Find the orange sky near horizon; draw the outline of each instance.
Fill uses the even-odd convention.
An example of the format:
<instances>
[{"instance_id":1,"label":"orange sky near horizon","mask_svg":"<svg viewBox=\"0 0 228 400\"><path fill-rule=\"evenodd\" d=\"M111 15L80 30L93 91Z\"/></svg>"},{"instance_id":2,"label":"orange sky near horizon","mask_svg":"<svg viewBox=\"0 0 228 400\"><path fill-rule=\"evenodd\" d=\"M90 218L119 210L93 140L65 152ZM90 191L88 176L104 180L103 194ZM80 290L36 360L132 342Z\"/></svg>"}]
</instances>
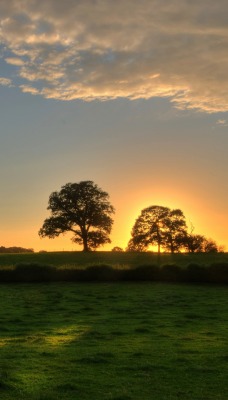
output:
<instances>
[{"instance_id":1,"label":"orange sky near horizon","mask_svg":"<svg viewBox=\"0 0 228 400\"><path fill-rule=\"evenodd\" d=\"M184 213L188 227L194 226L194 233L201 234L213 239L220 245L225 245L225 252L228 248L228 241L225 241L226 236L226 224L223 224L224 216L218 213L213 213L210 207L210 204L206 204L203 197L194 203L194 195L190 196L184 193L174 192L167 197L168 188L164 189L160 188L160 194L156 196L152 194L150 190L145 190L129 193L121 194L121 203L119 202L118 193L114 196L119 205L115 212L113 228L110 237L112 241L110 245L101 246L97 251L109 251L115 246L119 246L125 250L128 242L131 236L131 230L137 217L143 208L153 205L160 205L170 207L171 209L180 208ZM43 219L34 218L35 223L33 227L16 226L12 236L12 231L8 230L3 232L0 229L0 234L4 239L1 244L7 247L14 246L19 246L28 248L32 248L36 251L72 251L81 250L81 247L75 244L71 241L72 233L67 233L53 239L38 237L38 231L42 225ZM46 218L50 215L48 211L44 213ZM217 220L216 226L210 221Z\"/></svg>"},{"instance_id":2,"label":"orange sky near horizon","mask_svg":"<svg viewBox=\"0 0 228 400\"><path fill-rule=\"evenodd\" d=\"M227 51L228 25L224 17L228 11L228 3L210 0L161 2L154 0L127 0L119 1L107 0L59 1L53 0L23 1L23 14L19 0L0 0L0 116L1 120L0 139L0 188L0 246L18 246L50 251L79 249L67 235L54 239L39 239L38 232L48 215L47 208L49 195L69 182L75 183L90 180L109 193L111 202L116 210L110 244L99 249L108 250L115 246L126 248L133 224L143 208L158 205L181 209L186 217L187 225L193 224L195 233L211 238L228 249L228 221L227 198L228 166L227 159L228 137L228 64Z\"/></svg>"}]
</instances>

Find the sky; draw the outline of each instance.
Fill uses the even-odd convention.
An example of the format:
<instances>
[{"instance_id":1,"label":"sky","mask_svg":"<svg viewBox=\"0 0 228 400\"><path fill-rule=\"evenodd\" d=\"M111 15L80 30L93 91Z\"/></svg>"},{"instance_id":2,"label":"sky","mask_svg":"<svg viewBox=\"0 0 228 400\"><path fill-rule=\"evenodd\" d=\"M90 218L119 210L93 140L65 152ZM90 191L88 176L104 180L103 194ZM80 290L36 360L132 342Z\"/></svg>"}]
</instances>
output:
<instances>
[{"instance_id":1,"label":"sky","mask_svg":"<svg viewBox=\"0 0 228 400\"><path fill-rule=\"evenodd\" d=\"M158 205L181 209L186 217L187 224L194 227L194 232L215 240L228 251L228 204L227 200L228 164L227 160L228 138L228 0L169 0L31 0L1 0L0 5L0 209L0 246L17 246L50 251L79 249L71 240L70 234L54 239L41 239L37 234L45 219L50 215L47 210L49 195L69 182L74 183L90 179L110 195L110 201L116 210L110 244L100 249L109 250L116 246L126 248L134 222L143 208Z\"/></svg>"}]
</instances>

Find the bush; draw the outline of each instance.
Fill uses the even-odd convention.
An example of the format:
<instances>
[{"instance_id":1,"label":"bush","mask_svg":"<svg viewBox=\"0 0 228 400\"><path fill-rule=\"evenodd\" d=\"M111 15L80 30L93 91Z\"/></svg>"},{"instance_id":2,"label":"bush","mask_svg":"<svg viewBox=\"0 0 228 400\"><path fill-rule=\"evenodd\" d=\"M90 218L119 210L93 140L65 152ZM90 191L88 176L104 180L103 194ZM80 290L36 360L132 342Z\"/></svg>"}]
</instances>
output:
<instances>
[{"instance_id":1,"label":"bush","mask_svg":"<svg viewBox=\"0 0 228 400\"><path fill-rule=\"evenodd\" d=\"M97 265L87 267L86 269L81 271L81 275L84 281L101 281L103 282L106 281L114 281L118 280L119 276L119 271L112 268L111 266L107 265L101 265L103 264L95 266Z\"/></svg>"},{"instance_id":2,"label":"bush","mask_svg":"<svg viewBox=\"0 0 228 400\"><path fill-rule=\"evenodd\" d=\"M211 283L217 283L228 284L228 263L214 263L208 267L208 281Z\"/></svg>"},{"instance_id":3,"label":"bush","mask_svg":"<svg viewBox=\"0 0 228 400\"><path fill-rule=\"evenodd\" d=\"M125 270L122 279L132 281L155 281L159 280L159 267L156 265L142 265L133 269Z\"/></svg>"},{"instance_id":4,"label":"bush","mask_svg":"<svg viewBox=\"0 0 228 400\"><path fill-rule=\"evenodd\" d=\"M184 272L183 268L173 264L166 264L161 267L160 275L160 279L163 281L168 282L180 282L184 281Z\"/></svg>"},{"instance_id":5,"label":"bush","mask_svg":"<svg viewBox=\"0 0 228 400\"><path fill-rule=\"evenodd\" d=\"M36 263L19 263L13 268L0 269L0 282L49 282L53 281L80 282L104 282L127 281L141 282L146 281L151 282L156 281L171 282L204 283L228 284L228 263L215 263L209 266L205 266L192 263L185 268L172 264L166 264L161 267L154 265L142 265L132 269L116 269L107 264L102 264L90 266L85 269L71 268L59 269L51 265Z\"/></svg>"},{"instance_id":6,"label":"bush","mask_svg":"<svg viewBox=\"0 0 228 400\"><path fill-rule=\"evenodd\" d=\"M207 268L204 266L196 264L189 264L187 267L185 275L186 275L186 280L187 282L198 283L207 282L208 280L207 274L208 268Z\"/></svg>"},{"instance_id":7,"label":"bush","mask_svg":"<svg viewBox=\"0 0 228 400\"><path fill-rule=\"evenodd\" d=\"M14 270L10 269L0 269L0 283L5 282L12 282L13 280L13 276Z\"/></svg>"},{"instance_id":8,"label":"bush","mask_svg":"<svg viewBox=\"0 0 228 400\"><path fill-rule=\"evenodd\" d=\"M37 263L20 263L16 265L12 275L13 275L13 280L17 282L45 282L54 280L56 273L56 268L50 265L41 264Z\"/></svg>"}]
</instances>

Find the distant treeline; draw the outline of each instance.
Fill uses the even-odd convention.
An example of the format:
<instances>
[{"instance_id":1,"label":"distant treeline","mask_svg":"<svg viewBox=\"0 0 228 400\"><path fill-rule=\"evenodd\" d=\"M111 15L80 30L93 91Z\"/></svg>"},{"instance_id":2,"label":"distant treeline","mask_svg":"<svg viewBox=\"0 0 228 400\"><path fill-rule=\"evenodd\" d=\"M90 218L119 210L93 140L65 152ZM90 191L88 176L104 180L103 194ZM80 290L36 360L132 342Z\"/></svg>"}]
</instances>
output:
<instances>
[{"instance_id":1,"label":"distant treeline","mask_svg":"<svg viewBox=\"0 0 228 400\"><path fill-rule=\"evenodd\" d=\"M8 247L0 246L0 253L34 253L34 250L31 248L27 249L27 248L12 246L14 247Z\"/></svg>"}]
</instances>

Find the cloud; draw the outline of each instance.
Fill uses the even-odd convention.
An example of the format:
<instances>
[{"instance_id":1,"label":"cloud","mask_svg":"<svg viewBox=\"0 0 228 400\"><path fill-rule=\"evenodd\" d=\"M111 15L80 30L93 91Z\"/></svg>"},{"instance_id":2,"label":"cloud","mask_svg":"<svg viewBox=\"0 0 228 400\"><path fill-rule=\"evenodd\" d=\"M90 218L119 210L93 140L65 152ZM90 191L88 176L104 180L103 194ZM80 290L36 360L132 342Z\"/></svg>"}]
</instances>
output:
<instances>
[{"instance_id":1,"label":"cloud","mask_svg":"<svg viewBox=\"0 0 228 400\"><path fill-rule=\"evenodd\" d=\"M95 99L114 99L120 97L132 99L157 97L168 97L178 109L196 109L207 112L228 111L228 82L227 77L228 63L227 50L228 28L227 20L228 4L226 0L215 1L211 0L181 0L173 0L169 2L161 0L82 0L67 0L63 1L49 0L0 0L0 37L2 45L2 55L7 63L16 66L21 89L24 91L29 81L30 93L39 94L46 98L65 100L81 99L89 101Z\"/></svg>"},{"instance_id":2,"label":"cloud","mask_svg":"<svg viewBox=\"0 0 228 400\"><path fill-rule=\"evenodd\" d=\"M0 77L0 85L3 86L11 86L12 81L10 79L2 77Z\"/></svg>"},{"instance_id":3,"label":"cloud","mask_svg":"<svg viewBox=\"0 0 228 400\"><path fill-rule=\"evenodd\" d=\"M24 61L22 59L14 57L7 57L9 58L5 58L5 61L9 64L17 66L21 66L24 65Z\"/></svg>"},{"instance_id":4,"label":"cloud","mask_svg":"<svg viewBox=\"0 0 228 400\"><path fill-rule=\"evenodd\" d=\"M29 93L35 95L39 94L39 90L33 87L31 87L27 85L20 85L20 89L21 89L23 93Z\"/></svg>"},{"instance_id":5,"label":"cloud","mask_svg":"<svg viewBox=\"0 0 228 400\"><path fill-rule=\"evenodd\" d=\"M216 124L221 125L223 125L227 123L228 122L224 119L221 119L217 120Z\"/></svg>"},{"instance_id":6,"label":"cloud","mask_svg":"<svg viewBox=\"0 0 228 400\"><path fill-rule=\"evenodd\" d=\"M227 127L228 125L227 120L223 119L220 119L216 121L216 125L219 125L221 127Z\"/></svg>"}]
</instances>

